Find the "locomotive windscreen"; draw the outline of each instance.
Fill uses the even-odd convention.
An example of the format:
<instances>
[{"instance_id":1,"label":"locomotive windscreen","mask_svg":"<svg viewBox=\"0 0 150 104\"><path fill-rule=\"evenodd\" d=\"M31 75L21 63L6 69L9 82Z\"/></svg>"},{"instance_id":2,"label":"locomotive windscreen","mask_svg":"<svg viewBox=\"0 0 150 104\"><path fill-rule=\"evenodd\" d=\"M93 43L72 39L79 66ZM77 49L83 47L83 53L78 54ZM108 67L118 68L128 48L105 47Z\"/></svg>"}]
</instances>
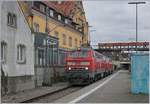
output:
<instances>
[{"instance_id":1,"label":"locomotive windscreen","mask_svg":"<svg viewBox=\"0 0 150 104\"><path fill-rule=\"evenodd\" d=\"M88 50L80 50L78 51L72 51L69 53L69 57L87 57L88 55Z\"/></svg>"}]
</instances>

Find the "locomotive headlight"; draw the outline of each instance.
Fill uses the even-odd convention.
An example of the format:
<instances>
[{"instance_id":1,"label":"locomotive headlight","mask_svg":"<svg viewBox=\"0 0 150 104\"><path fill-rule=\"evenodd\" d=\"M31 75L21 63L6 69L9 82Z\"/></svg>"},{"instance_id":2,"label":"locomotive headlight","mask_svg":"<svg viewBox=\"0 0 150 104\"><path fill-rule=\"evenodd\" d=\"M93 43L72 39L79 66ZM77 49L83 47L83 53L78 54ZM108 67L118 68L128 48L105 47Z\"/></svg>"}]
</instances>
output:
<instances>
[{"instance_id":1,"label":"locomotive headlight","mask_svg":"<svg viewBox=\"0 0 150 104\"><path fill-rule=\"evenodd\" d=\"M85 70L88 70L88 67L85 67Z\"/></svg>"},{"instance_id":2,"label":"locomotive headlight","mask_svg":"<svg viewBox=\"0 0 150 104\"><path fill-rule=\"evenodd\" d=\"M67 68L70 70L71 70L71 67Z\"/></svg>"}]
</instances>

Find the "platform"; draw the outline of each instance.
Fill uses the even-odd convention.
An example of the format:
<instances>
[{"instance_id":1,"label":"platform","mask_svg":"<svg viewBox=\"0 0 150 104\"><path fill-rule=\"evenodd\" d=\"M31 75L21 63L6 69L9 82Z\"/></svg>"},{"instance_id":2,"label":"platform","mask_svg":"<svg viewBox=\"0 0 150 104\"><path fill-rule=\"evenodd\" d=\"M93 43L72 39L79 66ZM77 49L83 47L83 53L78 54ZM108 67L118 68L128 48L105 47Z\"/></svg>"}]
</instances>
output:
<instances>
[{"instance_id":1,"label":"platform","mask_svg":"<svg viewBox=\"0 0 150 104\"><path fill-rule=\"evenodd\" d=\"M27 100L41 96L49 93L52 93L59 90L67 88L69 85L67 82L60 82L62 83L58 83L51 85L53 86L47 87L49 86L45 87L40 87L28 90L27 90L13 94L6 95L1 98L1 102L4 103L18 103L23 102Z\"/></svg>"},{"instance_id":2,"label":"platform","mask_svg":"<svg viewBox=\"0 0 150 104\"><path fill-rule=\"evenodd\" d=\"M130 85L130 73L126 70L121 70L108 77L97 82L82 89L81 90L66 96L54 102L55 103L148 103L149 101L149 96L145 94L131 94Z\"/></svg>"}]
</instances>

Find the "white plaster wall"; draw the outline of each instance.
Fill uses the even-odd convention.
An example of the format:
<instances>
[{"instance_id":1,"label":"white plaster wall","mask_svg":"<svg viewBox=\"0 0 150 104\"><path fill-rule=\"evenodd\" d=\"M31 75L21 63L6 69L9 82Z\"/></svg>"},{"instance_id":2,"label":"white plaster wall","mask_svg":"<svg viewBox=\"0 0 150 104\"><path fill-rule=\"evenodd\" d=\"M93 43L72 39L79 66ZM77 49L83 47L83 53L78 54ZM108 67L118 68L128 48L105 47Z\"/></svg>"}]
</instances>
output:
<instances>
[{"instance_id":1,"label":"white plaster wall","mask_svg":"<svg viewBox=\"0 0 150 104\"><path fill-rule=\"evenodd\" d=\"M21 10L17 2L15 1L4 1L2 2L1 11L1 41L3 41L4 40L7 44L7 57L6 64L2 66L5 66L5 72L8 72L8 76L19 76L30 75L34 75L34 61L33 38L30 30L26 20L25 19ZM21 64L17 63L17 45L19 44L24 44L26 47L26 62L25 64ZM17 18L17 27L16 29L9 26L7 26L7 14L8 12L16 14Z\"/></svg>"}]
</instances>

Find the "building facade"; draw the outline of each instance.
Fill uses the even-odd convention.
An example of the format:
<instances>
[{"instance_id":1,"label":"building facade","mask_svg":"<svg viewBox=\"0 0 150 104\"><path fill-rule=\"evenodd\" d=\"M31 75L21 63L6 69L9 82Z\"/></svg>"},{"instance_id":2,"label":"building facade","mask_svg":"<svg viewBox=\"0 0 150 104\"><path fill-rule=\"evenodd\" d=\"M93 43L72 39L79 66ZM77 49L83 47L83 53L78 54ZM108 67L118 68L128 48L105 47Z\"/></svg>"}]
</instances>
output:
<instances>
[{"instance_id":1,"label":"building facade","mask_svg":"<svg viewBox=\"0 0 150 104\"><path fill-rule=\"evenodd\" d=\"M34 50L33 37L31 31L27 22L18 3L19 2L11 1L3 1L1 7L1 53L1 69L2 87L2 94L7 93L22 91L22 90L34 88L34 52L33 54Z\"/></svg>"},{"instance_id":2,"label":"building facade","mask_svg":"<svg viewBox=\"0 0 150 104\"><path fill-rule=\"evenodd\" d=\"M83 8L82 2L80 1L30 1L26 2L19 2L20 5L27 19L31 29L35 32L40 32L44 33L46 32L50 35L58 38L59 40L59 47L62 48L67 49L71 49L81 47L82 44L86 44L88 41L88 25L86 20L85 15Z\"/></svg>"}]
</instances>

